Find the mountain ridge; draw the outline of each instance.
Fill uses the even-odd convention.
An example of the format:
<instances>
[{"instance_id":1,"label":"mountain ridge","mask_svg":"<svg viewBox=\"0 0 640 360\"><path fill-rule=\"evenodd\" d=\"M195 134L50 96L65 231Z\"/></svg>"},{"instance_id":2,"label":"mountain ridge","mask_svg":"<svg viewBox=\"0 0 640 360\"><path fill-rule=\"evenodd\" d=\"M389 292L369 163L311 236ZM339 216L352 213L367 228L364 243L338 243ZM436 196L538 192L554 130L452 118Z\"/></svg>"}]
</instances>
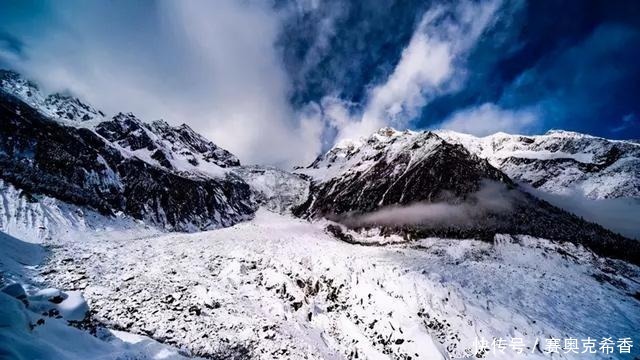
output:
<instances>
[{"instance_id":1,"label":"mountain ridge","mask_svg":"<svg viewBox=\"0 0 640 360\"><path fill-rule=\"evenodd\" d=\"M189 231L227 226L251 218L257 207L248 185L236 176L224 173L217 177L209 176L185 176L185 173L164 167L150 160L131 155L89 128L69 126L62 122L54 121L18 98L1 91L0 96L0 116L4 119L0 125L0 162L3 168L2 178L22 190L33 193L41 193L80 206L87 206L109 216L119 211L162 228ZM138 139L134 133L137 128L132 132L122 133L132 139ZM136 121L130 121L132 125L141 125ZM158 142L155 147L164 148Z\"/></svg>"},{"instance_id":2,"label":"mountain ridge","mask_svg":"<svg viewBox=\"0 0 640 360\"><path fill-rule=\"evenodd\" d=\"M447 142L435 132L396 131L390 128L382 128L369 137L342 142L317 159L306 168L295 170L312 178L310 195L305 203L294 209L294 214L308 218L328 217L357 230L379 226L388 234L396 233L411 239L428 237L477 238L491 240L498 234L523 234L560 241L566 241L582 244L601 254L618 257L640 264L640 247L638 242L630 240L560 209L521 190L506 174L460 144ZM492 196L503 194L510 207L496 211L487 208L476 199L486 179L501 184L501 189ZM424 205L420 210L426 214L424 219L412 224L403 223L401 218L414 216L407 209ZM446 211L441 222L430 223L429 211L438 212ZM381 214L396 219L396 224L380 218ZM363 219L375 218L377 221L361 223Z\"/></svg>"},{"instance_id":3,"label":"mountain ridge","mask_svg":"<svg viewBox=\"0 0 640 360\"><path fill-rule=\"evenodd\" d=\"M447 130L434 131L448 141L463 145L471 152L487 160L515 180L523 182L541 190L556 194L563 194L576 190L591 199L626 198L640 198L640 145L631 140L614 140L563 130L551 130L543 135L515 135L499 133L483 137L478 137Z\"/></svg>"},{"instance_id":4,"label":"mountain ridge","mask_svg":"<svg viewBox=\"0 0 640 360\"><path fill-rule=\"evenodd\" d=\"M40 107L43 103L24 101L44 98L35 85L5 71L0 94L0 114L5 120L0 128L0 160L5 169L1 179L27 193L42 194L79 206L87 206L109 216L119 212L168 230L193 231L229 226L251 218L259 206L308 218L329 217L352 223L354 217L395 206L409 206L418 203L461 205L476 201L487 180L499 183L507 195L507 201L517 203L513 214L488 212L463 226L435 227L386 226L386 231L400 233L413 238L421 236L475 237L488 239L499 233L526 234L552 239L582 243L603 254L638 262L635 250L625 253L623 247L629 245L626 239L585 221L520 191L515 181L523 180L496 165L497 158L489 155L506 151L519 155L534 144L545 157L543 161L576 161L593 173L606 169L629 157L634 158L635 144L623 142L622 147L601 138L596 145L609 146L592 153L591 143L571 139L598 139L594 137L563 131L554 131L540 138L498 133L484 143L469 135L447 132L398 131L391 128L382 128L369 137L340 142L306 168L298 169L293 174L265 167L242 167L235 156L197 133L187 125L172 126L163 121L144 122L131 113L119 113L110 119L74 122ZM510 161L512 172L528 160ZM58 98L75 106L82 102L70 97ZM548 138L561 138L560 143L548 144ZM6 85L9 79L21 86Z\"/></svg>"},{"instance_id":5,"label":"mountain ridge","mask_svg":"<svg viewBox=\"0 0 640 360\"><path fill-rule=\"evenodd\" d=\"M67 121L71 123L80 123L94 120L98 121L106 119L106 115L101 111L75 97L68 94L58 93L53 93L45 96L40 90L37 84L24 78L15 71L0 69L0 86L4 91L13 95L19 98L26 103L35 108L46 116L63 121Z\"/></svg>"}]
</instances>

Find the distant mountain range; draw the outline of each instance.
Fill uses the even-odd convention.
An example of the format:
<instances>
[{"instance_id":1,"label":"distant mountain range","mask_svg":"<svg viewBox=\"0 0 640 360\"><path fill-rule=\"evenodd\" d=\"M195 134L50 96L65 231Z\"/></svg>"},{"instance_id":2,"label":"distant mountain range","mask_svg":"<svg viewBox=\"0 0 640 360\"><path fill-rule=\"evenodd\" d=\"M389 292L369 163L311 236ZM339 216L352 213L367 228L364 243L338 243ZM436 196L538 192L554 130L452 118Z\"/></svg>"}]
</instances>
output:
<instances>
[{"instance_id":1,"label":"distant mountain range","mask_svg":"<svg viewBox=\"0 0 640 360\"><path fill-rule=\"evenodd\" d=\"M358 228L381 226L389 233L399 233L408 238L432 237L478 238L492 239L498 233L522 234L583 244L603 254L638 260L638 243L624 238L536 198L520 190L512 178L493 165L489 160L469 151L466 146L445 139L436 132L398 131L385 127L366 139L342 141L325 154L319 157L308 167L296 171L312 178L310 196L305 203L293 210L296 215L311 218L328 217ZM415 204L437 204L438 207L422 207L415 210L426 214L423 218L416 218L416 214L405 209L397 212L398 204L410 209ZM487 180L501 185L489 192L483 187ZM556 181L551 175L549 181Z\"/></svg>"},{"instance_id":2,"label":"distant mountain range","mask_svg":"<svg viewBox=\"0 0 640 360\"><path fill-rule=\"evenodd\" d=\"M526 234L585 245L601 254L640 263L640 247L638 243L563 211L520 190L517 183L526 183L537 189L552 193L579 191L591 199L640 198L640 145L632 141L615 141L564 131L554 131L538 136L498 134L481 138L449 131L417 132L384 128L369 137L341 142L306 168L299 168L292 173L262 166L243 167L235 156L197 133L185 124L175 127L163 121L144 122L132 114L119 113L112 117L72 96L55 94L45 96L35 84L10 71L0 71L0 159L3 202L0 206L0 230L54 227L43 211L32 217L17 217L21 210L34 212L32 204L44 198L54 199L71 207L93 211L106 218L121 216L169 231L192 231L225 227L252 218L259 205L311 219L328 217L353 227L381 226L388 232L401 233L408 239L424 236L470 237L491 238L498 233ZM461 209L466 221L450 222L377 223L369 217L366 224L355 220L373 213L417 204L436 204L446 209ZM490 184L503 203L484 201L486 184Z\"/></svg>"},{"instance_id":3,"label":"distant mountain range","mask_svg":"<svg viewBox=\"0 0 640 360\"><path fill-rule=\"evenodd\" d=\"M438 135L446 141L463 145L472 153L487 160L514 180L527 183L534 187L547 192L560 194L576 191L591 199L632 198L640 198L640 143L632 140L611 140L563 130L552 130L543 135L528 136L499 133L481 138L450 131L436 131Z\"/></svg>"}]
</instances>

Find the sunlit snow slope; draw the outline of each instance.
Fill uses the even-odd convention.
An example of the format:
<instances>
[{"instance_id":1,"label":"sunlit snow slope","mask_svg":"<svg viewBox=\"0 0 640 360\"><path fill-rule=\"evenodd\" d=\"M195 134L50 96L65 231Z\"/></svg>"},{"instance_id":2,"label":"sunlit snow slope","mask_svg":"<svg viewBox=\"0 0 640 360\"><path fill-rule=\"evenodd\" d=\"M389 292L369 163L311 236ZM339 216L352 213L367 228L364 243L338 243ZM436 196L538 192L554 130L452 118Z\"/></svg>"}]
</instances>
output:
<instances>
[{"instance_id":1,"label":"sunlit snow slope","mask_svg":"<svg viewBox=\"0 0 640 360\"><path fill-rule=\"evenodd\" d=\"M515 180L529 183L534 187L547 192L558 194L565 194L576 191L592 199L619 198L640 198L640 144L633 141L611 140L568 131L552 130L543 135L528 136L499 133L481 138L445 130L435 132L447 141L462 144L471 152L487 160Z\"/></svg>"},{"instance_id":2,"label":"sunlit snow slope","mask_svg":"<svg viewBox=\"0 0 640 360\"><path fill-rule=\"evenodd\" d=\"M433 359L476 355L472 341L478 337L524 337L532 348L535 338L565 337L634 336L640 332L640 302L631 296L639 289L640 269L617 261L605 260L570 244L561 245L529 237L498 236L494 244L472 240L423 239L417 242L382 247L353 245L341 242L324 232L324 222L313 224L260 209L255 220L223 229L193 234L176 234L133 240L106 238L70 243L55 252L45 279L56 286L83 290L98 319L112 327L147 335L169 344L185 346L196 354L211 356L222 354L248 355L260 358L392 358ZM549 358L536 349L529 348L524 358ZM508 352L497 356L510 360L514 355Z\"/></svg>"}]
</instances>

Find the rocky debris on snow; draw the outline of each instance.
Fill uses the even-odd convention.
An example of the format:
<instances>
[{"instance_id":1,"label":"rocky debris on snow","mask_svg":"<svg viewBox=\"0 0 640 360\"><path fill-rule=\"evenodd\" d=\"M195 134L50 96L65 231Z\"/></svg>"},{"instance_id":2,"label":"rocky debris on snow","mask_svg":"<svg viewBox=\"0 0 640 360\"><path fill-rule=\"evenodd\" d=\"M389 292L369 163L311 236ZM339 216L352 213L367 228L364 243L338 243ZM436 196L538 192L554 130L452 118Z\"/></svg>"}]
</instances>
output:
<instances>
[{"instance_id":1,"label":"rocky debris on snow","mask_svg":"<svg viewBox=\"0 0 640 360\"><path fill-rule=\"evenodd\" d=\"M197 234L165 235L159 238L128 240L107 239L89 244L73 244L55 253L48 267L57 269L44 276L48 282L67 289L77 286L77 273L89 278L85 292L99 321L113 328L144 335L171 345L186 346L192 354L209 357L222 353L264 358L285 356L291 358L316 357L368 358L383 355L398 359L437 358L443 356L459 357L495 354L474 352L473 342L477 336L494 337L516 334L529 338L574 333L579 337L586 330L570 313L579 307L590 320L588 332L637 333L636 309L640 303L628 295L639 290L636 282L640 277L638 268L621 261L601 258L583 247L524 236L500 235L490 243L476 240L424 239L385 246L360 246L338 241L325 232L326 224L316 224L260 211L255 220L228 228ZM598 281L593 274L604 274L623 283L624 287ZM71 260L87 258L104 258L104 262ZM553 302L553 308L538 305Z\"/></svg>"},{"instance_id":2,"label":"rocky debris on snow","mask_svg":"<svg viewBox=\"0 0 640 360\"><path fill-rule=\"evenodd\" d=\"M80 293L63 291L56 289L45 289L29 295L20 283L13 283L0 290L0 348L4 357L20 359L58 359L75 358L79 359L96 358L148 359L161 357L167 359L183 359L189 356L187 352L174 349L141 336L113 332L101 327L92 321L87 304Z\"/></svg>"}]
</instances>

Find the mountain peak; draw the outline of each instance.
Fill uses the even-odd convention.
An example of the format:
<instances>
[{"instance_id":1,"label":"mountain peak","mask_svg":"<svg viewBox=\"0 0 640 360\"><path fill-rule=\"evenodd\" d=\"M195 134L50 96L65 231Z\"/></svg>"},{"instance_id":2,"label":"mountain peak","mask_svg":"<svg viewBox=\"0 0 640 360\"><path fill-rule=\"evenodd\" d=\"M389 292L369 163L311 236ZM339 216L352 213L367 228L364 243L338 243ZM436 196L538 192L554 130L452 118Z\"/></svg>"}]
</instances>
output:
<instances>
[{"instance_id":1,"label":"mountain peak","mask_svg":"<svg viewBox=\"0 0 640 360\"><path fill-rule=\"evenodd\" d=\"M38 86L33 82L26 79L16 72L11 70L0 70L0 89L5 92L15 96L31 105L44 102L45 98L41 93Z\"/></svg>"},{"instance_id":2,"label":"mountain peak","mask_svg":"<svg viewBox=\"0 0 640 360\"><path fill-rule=\"evenodd\" d=\"M54 120L58 120L76 122L83 122L93 120L103 120L106 116L101 110L97 109L90 105L71 95L62 93L56 93L44 95L35 83L26 79L17 72L10 70L0 70L0 90L1 90L20 99L34 108L44 115Z\"/></svg>"},{"instance_id":3,"label":"mountain peak","mask_svg":"<svg viewBox=\"0 0 640 360\"><path fill-rule=\"evenodd\" d=\"M141 121L131 112L122 113L124 112L118 112L117 114L113 116L113 119L118 121L129 120L134 120Z\"/></svg>"},{"instance_id":4,"label":"mountain peak","mask_svg":"<svg viewBox=\"0 0 640 360\"><path fill-rule=\"evenodd\" d=\"M586 134L573 131L564 130L560 129L549 129L545 134L545 135L558 137L593 137L593 136Z\"/></svg>"},{"instance_id":5,"label":"mountain peak","mask_svg":"<svg viewBox=\"0 0 640 360\"><path fill-rule=\"evenodd\" d=\"M391 127L383 127L377 130L375 134L386 137L392 137L401 133L401 132Z\"/></svg>"},{"instance_id":6,"label":"mountain peak","mask_svg":"<svg viewBox=\"0 0 640 360\"><path fill-rule=\"evenodd\" d=\"M640 198L640 148L631 141L611 140L566 130L553 129L542 135L522 135L496 134L480 138L447 130L438 132L447 142L461 144L471 152L487 160L494 166L503 171L513 179L551 193L564 194L577 191L589 198L596 199L627 197Z\"/></svg>"},{"instance_id":7,"label":"mountain peak","mask_svg":"<svg viewBox=\"0 0 640 360\"><path fill-rule=\"evenodd\" d=\"M0 69L0 82L3 82L3 87L5 82L9 84L13 83L14 84L24 84L36 89L38 88L36 84L23 78L20 74L12 70L4 69Z\"/></svg>"}]
</instances>

